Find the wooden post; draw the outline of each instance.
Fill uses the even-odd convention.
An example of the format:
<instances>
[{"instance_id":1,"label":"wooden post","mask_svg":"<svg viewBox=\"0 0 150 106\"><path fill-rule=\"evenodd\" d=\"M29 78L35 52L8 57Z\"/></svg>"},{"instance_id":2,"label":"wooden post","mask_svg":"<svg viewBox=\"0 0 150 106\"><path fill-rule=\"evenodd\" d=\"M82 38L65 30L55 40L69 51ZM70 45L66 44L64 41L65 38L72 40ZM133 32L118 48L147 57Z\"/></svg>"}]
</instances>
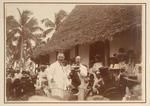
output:
<instances>
[{"instance_id":1,"label":"wooden post","mask_svg":"<svg viewBox=\"0 0 150 106\"><path fill-rule=\"evenodd\" d=\"M54 52L56 53L56 61L57 59L58 51Z\"/></svg>"},{"instance_id":2,"label":"wooden post","mask_svg":"<svg viewBox=\"0 0 150 106\"><path fill-rule=\"evenodd\" d=\"M76 45L75 48L75 56L78 56L79 54L79 45Z\"/></svg>"},{"instance_id":3,"label":"wooden post","mask_svg":"<svg viewBox=\"0 0 150 106\"><path fill-rule=\"evenodd\" d=\"M104 43L104 64L105 66L109 66L109 62L110 50L110 45L109 40L105 40Z\"/></svg>"}]
</instances>

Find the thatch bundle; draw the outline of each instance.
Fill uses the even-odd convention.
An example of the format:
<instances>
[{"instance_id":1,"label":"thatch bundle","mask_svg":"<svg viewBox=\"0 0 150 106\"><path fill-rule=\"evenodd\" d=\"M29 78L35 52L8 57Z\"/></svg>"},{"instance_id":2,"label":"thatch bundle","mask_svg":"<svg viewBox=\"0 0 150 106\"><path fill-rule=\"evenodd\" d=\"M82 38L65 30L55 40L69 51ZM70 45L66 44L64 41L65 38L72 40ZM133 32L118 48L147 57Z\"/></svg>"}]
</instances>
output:
<instances>
[{"instance_id":1,"label":"thatch bundle","mask_svg":"<svg viewBox=\"0 0 150 106\"><path fill-rule=\"evenodd\" d=\"M69 15L61 24L58 28L58 29L54 34L52 38L45 46L40 49L35 50L35 57L38 57L38 55L43 54L43 55L47 53L55 51L61 49L65 49L63 50L69 49L75 46L75 45L88 44L96 42L96 41L108 39L111 40L115 34L129 29L130 28L138 26L142 25L141 24L141 6L139 5L77 5Z\"/></svg>"}]
</instances>

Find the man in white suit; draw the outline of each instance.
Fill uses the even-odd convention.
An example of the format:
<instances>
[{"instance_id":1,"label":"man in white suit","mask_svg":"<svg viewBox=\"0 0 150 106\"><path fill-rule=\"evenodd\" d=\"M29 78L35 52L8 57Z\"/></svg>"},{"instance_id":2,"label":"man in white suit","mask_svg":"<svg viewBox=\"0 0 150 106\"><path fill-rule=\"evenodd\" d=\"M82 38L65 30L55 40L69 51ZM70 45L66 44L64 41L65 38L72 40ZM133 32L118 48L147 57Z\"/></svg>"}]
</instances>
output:
<instances>
[{"instance_id":1,"label":"man in white suit","mask_svg":"<svg viewBox=\"0 0 150 106\"><path fill-rule=\"evenodd\" d=\"M50 65L51 66L47 68L47 76L49 87L51 90L51 95L54 96L58 97L63 99L64 95L64 90L66 90L66 89L69 84L69 82L66 70L64 70L63 62L65 57L63 53L58 53L57 60L57 61Z\"/></svg>"}]
</instances>

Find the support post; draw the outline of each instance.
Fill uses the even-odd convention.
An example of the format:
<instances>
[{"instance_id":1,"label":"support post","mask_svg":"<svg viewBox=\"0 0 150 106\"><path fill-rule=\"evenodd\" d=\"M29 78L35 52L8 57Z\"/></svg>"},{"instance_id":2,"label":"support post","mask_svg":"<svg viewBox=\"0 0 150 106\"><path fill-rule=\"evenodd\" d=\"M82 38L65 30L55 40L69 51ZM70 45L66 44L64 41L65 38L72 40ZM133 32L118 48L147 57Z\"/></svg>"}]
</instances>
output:
<instances>
[{"instance_id":1,"label":"support post","mask_svg":"<svg viewBox=\"0 0 150 106\"><path fill-rule=\"evenodd\" d=\"M109 66L109 62L110 50L110 44L109 40L105 40L104 43L104 54L105 52L104 59L104 64L105 66Z\"/></svg>"},{"instance_id":2,"label":"support post","mask_svg":"<svg viewBox=\"0 0 150 106\"><path fill-rule=\"evenodd\" d=\"M76 45L75 48L75 56L78 56L79 54L79 45Z\"/></svg>"}]
</instances>

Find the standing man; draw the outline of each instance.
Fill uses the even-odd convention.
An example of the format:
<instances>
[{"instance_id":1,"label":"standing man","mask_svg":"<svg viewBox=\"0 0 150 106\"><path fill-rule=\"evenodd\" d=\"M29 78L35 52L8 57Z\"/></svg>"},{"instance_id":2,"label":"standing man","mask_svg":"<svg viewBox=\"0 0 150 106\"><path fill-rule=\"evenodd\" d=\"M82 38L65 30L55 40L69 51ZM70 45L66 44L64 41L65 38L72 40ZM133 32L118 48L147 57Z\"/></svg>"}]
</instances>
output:
<instances>
[{"instance_id":1,"label":"standing man","mask_svg":"<svg viewBox=\"0 0 150 106\"><path fill-rule=\"evenodd\" d=\"M51 90L51 95L59 98L63 99L64 95L64 89L65 91L67 87L69 83L69 82L68 78L67 73L64 69L63 66L63 62L65 57L63 53L58 53L57 57L57 61L50 65L50 67L46 69L47 73L48 85Z\"/></svg>"},{"instance_id":2,"label":"standing man","mask_svg":"<svg viewBox=\"0 0 150 106\"><path fill-rule=\"evenodd\" d=\"M78 74L81 81L81 83L79 87L78 86L79 89L78 100L84 100L85 96L85 91L86 87L85 82L85 78L87 75L87 68L83 65L81 63L81 57L79 56L78 55L75 59L75 65L79 66L79 74Z\"/></svg>"}]
</instances>

